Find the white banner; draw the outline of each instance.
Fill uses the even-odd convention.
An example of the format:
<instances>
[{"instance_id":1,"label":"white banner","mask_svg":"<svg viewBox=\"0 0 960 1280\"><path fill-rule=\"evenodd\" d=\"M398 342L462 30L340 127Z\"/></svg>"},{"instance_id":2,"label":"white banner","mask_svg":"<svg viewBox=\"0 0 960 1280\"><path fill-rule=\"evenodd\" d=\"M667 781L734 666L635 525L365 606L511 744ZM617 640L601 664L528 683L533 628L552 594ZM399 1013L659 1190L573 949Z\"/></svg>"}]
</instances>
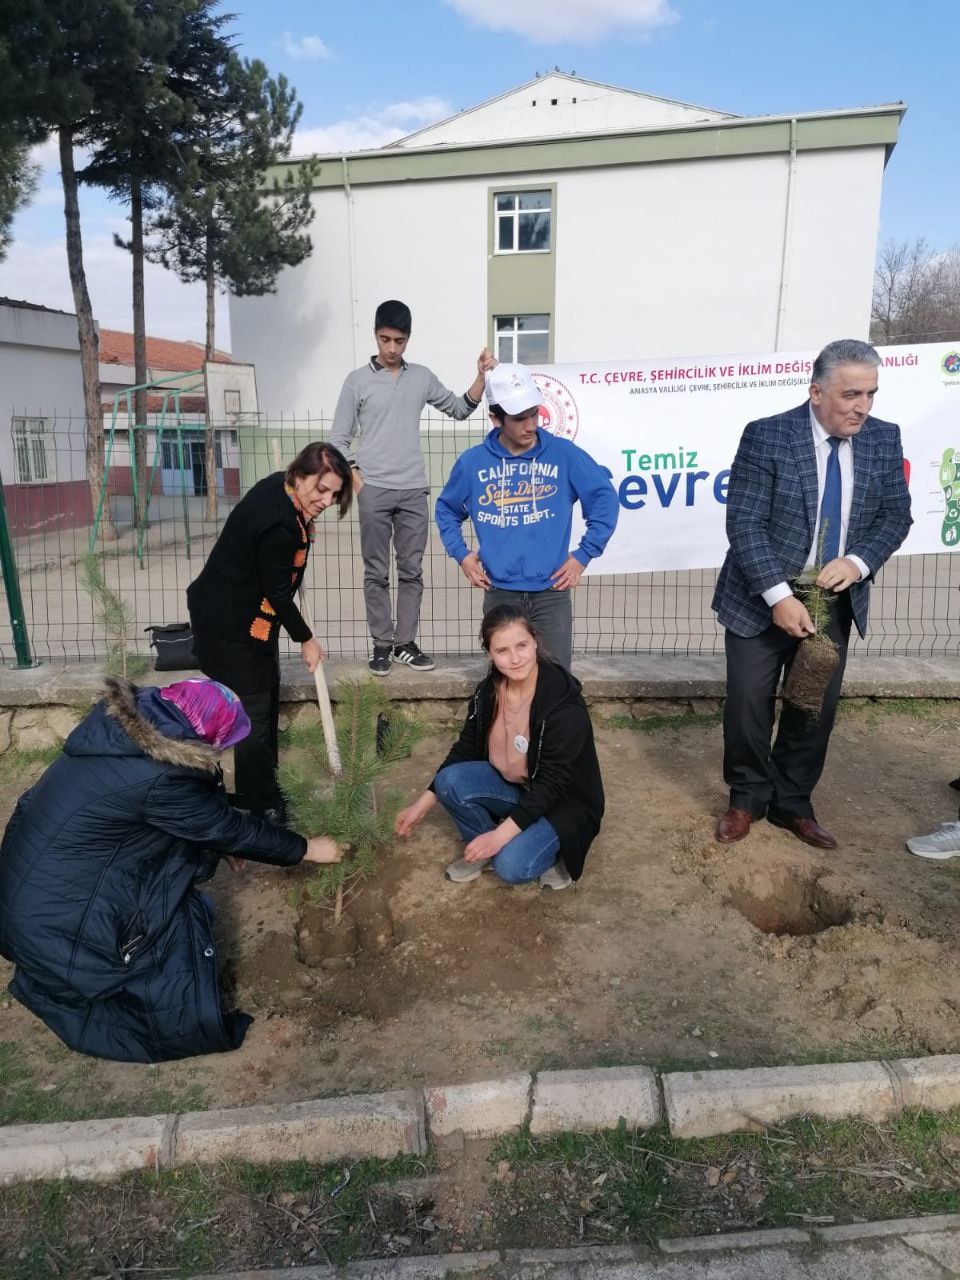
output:
<instances>
[{"instance_id":1,"label":"white banner","mask_svg":"<svg viewBox=\"0 0 960 1280\"><path fill-rule=\"evenodd\" d=\"M782 353L547 366L532 371L543 394L541 425L581 446L610 471L620 499L619 524L602 558L590 564L586 572L607 574L717 567L726 552L725 515L729 468L746 422L788 410L806 401L814 352ZM951 551L960 546L960 347L959 343L878 348L883 361L873 413L901 426L914 524L898 555ZM574 545L583 526L575 520Z\"/></svg>"}]
</instances>

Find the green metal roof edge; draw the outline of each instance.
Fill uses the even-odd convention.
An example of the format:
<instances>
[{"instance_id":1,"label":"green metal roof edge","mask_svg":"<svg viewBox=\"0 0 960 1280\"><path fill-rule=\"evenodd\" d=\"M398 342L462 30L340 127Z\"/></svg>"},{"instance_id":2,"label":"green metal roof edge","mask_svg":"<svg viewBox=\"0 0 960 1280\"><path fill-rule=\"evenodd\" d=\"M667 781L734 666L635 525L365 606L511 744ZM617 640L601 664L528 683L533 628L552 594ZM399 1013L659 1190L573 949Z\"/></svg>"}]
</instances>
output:
<instances>
[{"instance_id":1,"label":"green metal roof edge","mask_svg":"<svg viewBox=\"0 0 960 1280\"><path fill-rule=\"evenodd\" d=\"M529 173L714 158L725 158L786 152L790 149L791 117L778 117L767 120L731 120L656 130L439 148L385 150L322 158L314 189L343 186L345 165L351 186ZM899 126L905 108L898 104L862 112L796 117L798 151L872 146L885 146L888 154L897 141ZM298 160L291 160L267 172L270 178Z\"/></svg>"}]
</instances>

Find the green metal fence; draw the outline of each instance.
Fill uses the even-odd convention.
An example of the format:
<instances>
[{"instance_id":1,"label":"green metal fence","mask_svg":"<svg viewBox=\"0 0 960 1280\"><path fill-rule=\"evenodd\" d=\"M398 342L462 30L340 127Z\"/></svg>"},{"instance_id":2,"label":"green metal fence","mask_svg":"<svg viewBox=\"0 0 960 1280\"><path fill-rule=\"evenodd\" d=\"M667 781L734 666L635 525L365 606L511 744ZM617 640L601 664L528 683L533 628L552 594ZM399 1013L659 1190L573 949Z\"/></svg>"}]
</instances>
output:
<instances>
[{"instance_id":1,"label":"green metal fence","mask_svg":"<svg viewBox=\"0 0 960 1280\"><path fill-rule=\"evenodd\" d=\"M105 531L117 537L95 540L107 583L127 602L135 620L138 648L148 651L142 627L186 620L185 588L198 573L230 509L257 479L273 470L275 446L285 464L309 440L327 438L327 421L264 415L261 426L222 424L217 427L219 493L216 519L206 517L203 423L184 424L179 440L161 441L155 431L147 431L147 463L153 474L146 527L134 527L131 459L125 431L118 433L108 473ZM0 461L11 537L0 549L9 613L0 620L0 660L11 667L33 661L82 661L104 656L106 645L79 577L98 505L86 482L84 436L80 422L37 415L38 428L27 453L9 436L0 442ZM574 593L575 650L580 653L710 654L722 651L722 636L709 609L716 571L586 576ZM960 646L954 589L960 581L959 559L946 555L895 558L883 571L872 601L870 637L860 651L888 654L957 654ZM307 578L319 637L332 656L355 657L368 653L356 513L341 522L329 511L320 518ZM439 655L475 652L482 602L431 532L424 565L425 584L419 641L424 649ZM464 424L429 416L422 423L422 440L431 488L436 493L460 453L483 437L487 424L480 411Z\"/></svg>"}]
</instances>

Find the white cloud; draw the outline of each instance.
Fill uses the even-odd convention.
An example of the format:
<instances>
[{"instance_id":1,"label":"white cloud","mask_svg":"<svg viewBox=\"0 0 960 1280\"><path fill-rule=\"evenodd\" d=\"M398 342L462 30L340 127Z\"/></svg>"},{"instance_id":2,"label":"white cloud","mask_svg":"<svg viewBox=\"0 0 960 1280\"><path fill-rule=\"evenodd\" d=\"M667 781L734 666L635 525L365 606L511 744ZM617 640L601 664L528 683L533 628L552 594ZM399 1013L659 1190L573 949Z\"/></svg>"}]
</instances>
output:
<instances>
[{"instance_id":1,"label":"white cloud","mask_svg":"<svg viewBox=\"0 0 960 1280\"><path fill-rule=\"evenodd\" d=\"M655 29L678 20L668 0L584 0L484 0L446 0L447 4L478 24L495 30L515 32L538 44L592 44L617 31L640 37L649 36Z\"/></svg>"},{"instance_id":2,"label":"white cloud","mask_svg":"<svg viewBox=\"0 0 960 1280\"><path fill-rule=\"evenodd\" d=\"M74 309L63 238L22 237L15 239L0 269L0 295L73 313ZM113 244L112 228L99 221L95 230L84 224L84 264L96 321L104 327L132 331L130 255ZM183 340L205 340L204 285L186 285L159 265L145 264L145 278L147 332L151 336ZM217 297L217 347L229 350L229 326L226 297ZM129 223L116 228L129 237ZM117 219L108 220L116 226Z\"/></svg>"},{"instance_id":3,"label":"white cloud","mask_svg":"<svg viewBox=\"0 0 960 1280\"><path fill-rule=\"evenodd\" d=\"M36 207L63 206L64 195L62 186L43 185L39 187L31 198L30 203Z\"/></svg>"},{"instance_id":4,"label":"white cloud","mask_svg":"<svg viewBox=\"0 0 960 1280\"><path fill-rule=\"evenodd\" d=\"M426 96L419 99L392 103L366 111L357 116L322 126L299 130L294 138L293 154L298 155L350 152L382 147L407 134L454 114L449 102L435 96Z\"/></svg>"},{"instance_id":5,"label":"white cloud","mask_svg":"<svg viewBox=\"0 0 960 1280\"><path fill-rule=\"evenodd\" d=\"M427 96L413 101L403 101L387 105L380 114L385 121L401 124L409 132L414 127L424 127L452 114L452 109L449 103L435 96Z\"/></svg>"},{"instance_id":6,"label":"white cloud","mask_svg":"<svg viewBox=\"0 0 960 1280\"><path fill-rule=\"evenodd\" d=\"M333 58L333 52L318 35L308 35L296 38L286 29L275 43L285 55L293 59L316 60L328 60Z\"/></svg>"},{"instance_id":7,"label":"white cloud","mask_svg":"<svg viewBox=\"0 0 960 1280\"><path fill-rule=\"evenodd\" d=\"M63 206L57 140L53 137L33 148L30 156L42 169L39 189L32 203L17 217L8 254L0 266L0 295L72 313L74 307L67 266L62 217L51 216L55 206ZM84 265L95 318L103 327L127 331L132 330L131 267L129 254L113 245L113 233L129 240L130 224L119 205L110 201L104 193L82 186L80 194ZM185 285L173 273L149 262L145 266L146 317L148 335L173 339L205 341L205 301L203 284ZM229 350L229 317L226 297L217 295L217 347ZM79 168L88 160L85 152L75 149L75 164Z\"/></svg>"}]
</instances>

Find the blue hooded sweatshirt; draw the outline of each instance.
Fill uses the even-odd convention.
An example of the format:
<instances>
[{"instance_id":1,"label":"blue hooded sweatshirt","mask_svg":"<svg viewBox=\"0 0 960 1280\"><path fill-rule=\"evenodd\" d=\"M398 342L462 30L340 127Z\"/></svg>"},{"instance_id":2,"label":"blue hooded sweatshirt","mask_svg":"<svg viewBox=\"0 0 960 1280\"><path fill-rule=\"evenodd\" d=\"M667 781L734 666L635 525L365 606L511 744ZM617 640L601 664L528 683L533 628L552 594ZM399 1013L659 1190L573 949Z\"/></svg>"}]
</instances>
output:
<instances>
[{"instance_id":1,"label":"blue hooded sweatshirt","mask_svg":"<svg viewBox=\"0 0 960 1280\"><path fill-rule=\"evenodd\" d=\"M446 552L459 564L470 551L463 538L462 525L467 516L473 521L480 559L494 587L519 591L539 591L551 589L551 577L569 557L573 505L579 500L587 529L573 555L584 566L602 553L617 524L619 502L608 471L575 444L538 428L536 445L520 455L511 454L501 443L499 427L492 429L482 443L461 454L436 502L436 521Z\"/></svg>"}]
</instances>

